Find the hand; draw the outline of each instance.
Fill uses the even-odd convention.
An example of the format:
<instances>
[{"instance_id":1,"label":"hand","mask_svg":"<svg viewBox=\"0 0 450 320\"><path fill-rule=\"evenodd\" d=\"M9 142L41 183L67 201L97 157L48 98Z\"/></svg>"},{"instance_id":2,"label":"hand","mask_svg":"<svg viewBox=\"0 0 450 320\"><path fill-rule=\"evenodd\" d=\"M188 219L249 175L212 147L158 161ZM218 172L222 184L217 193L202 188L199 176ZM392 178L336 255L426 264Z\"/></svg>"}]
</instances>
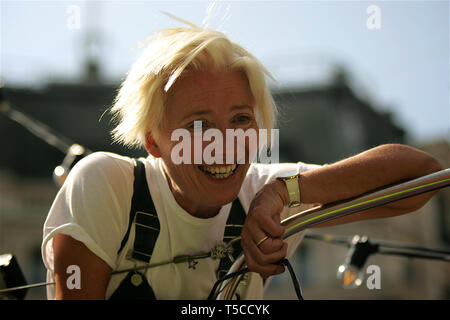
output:
<instances>
[{"instance_id":1,"label":"hand","mask_svg":"<svg viewBox=\"0 0 450 320\"><path fill-rule=\"evenodd\" d=\"M264 278L285 272L284 266L275 263L286 257L287 251L287 244L281 238L286 228L280 225L281 220L280 215L283 208L288 202L287 197L288 197L286 188L283 182L277 180L266 185L257 193L250 206L249 210L241 235L242 238L241 243L248 268L252 271L258 273ZM258 244L265 236L269 237L258 245Z\"/></svg>"}]
</instances>

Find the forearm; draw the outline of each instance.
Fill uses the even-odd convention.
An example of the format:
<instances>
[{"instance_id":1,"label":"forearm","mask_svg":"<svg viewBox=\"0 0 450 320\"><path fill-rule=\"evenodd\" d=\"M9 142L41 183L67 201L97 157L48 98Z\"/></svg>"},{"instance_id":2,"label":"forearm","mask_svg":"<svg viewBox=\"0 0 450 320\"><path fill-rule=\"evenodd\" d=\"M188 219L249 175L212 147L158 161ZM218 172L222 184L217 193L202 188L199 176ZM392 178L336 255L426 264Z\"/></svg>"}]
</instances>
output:
<instances>
[{"instance_id":1,"label":"forearm","mask_svg":"<svg viewBox=\"0 0 450 320\"><path fill-rule=\"evenodd\" d=\"M389 145L383 145L369 150L357 155L330 165L311 171L306 172L302 174L299 180L299 185L301 192L301 198L303 203L318 203L323 204L345 199L352 198L387 185L413 179L434 172L442 170L442 166L432 157L426 153L408 146L402 145L393 144Z\"/></svg>"}]
</instances>

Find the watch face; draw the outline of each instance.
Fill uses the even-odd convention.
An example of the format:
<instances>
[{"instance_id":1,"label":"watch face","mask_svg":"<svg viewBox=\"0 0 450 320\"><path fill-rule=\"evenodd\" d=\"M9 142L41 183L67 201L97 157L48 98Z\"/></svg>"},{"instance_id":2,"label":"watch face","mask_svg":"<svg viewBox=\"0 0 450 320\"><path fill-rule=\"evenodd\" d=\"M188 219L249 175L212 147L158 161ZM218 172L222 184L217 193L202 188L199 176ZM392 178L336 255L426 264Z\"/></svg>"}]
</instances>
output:
<instances>
[{"instance_id":1,"label":"watch face","mask_svg":"<svg viewBox=\"0 0 450 320\"><path fill-rule=\"evenodd\" d=\"M292 171L288 171L283 173L281 173L277 176L280 178L284 178L285 179L293 177L297 175L298 173L297 171L293 170Z\"/></svg>"}]
</instances>

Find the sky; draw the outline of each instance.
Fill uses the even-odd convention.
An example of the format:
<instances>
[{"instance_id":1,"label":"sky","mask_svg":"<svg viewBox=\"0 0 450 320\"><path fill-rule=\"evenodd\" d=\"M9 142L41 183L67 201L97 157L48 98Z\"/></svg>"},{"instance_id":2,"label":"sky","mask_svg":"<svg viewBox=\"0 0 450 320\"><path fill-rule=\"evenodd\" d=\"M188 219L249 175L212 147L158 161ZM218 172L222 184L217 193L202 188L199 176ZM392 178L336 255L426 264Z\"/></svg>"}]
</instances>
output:
<instances>
[{"instance_id":1,"label":"sky","mask_svg":"<svg viewBox=\"0 0 450 320\"><path fill-rule=\"evenodd\" d=\"M100 57L101 73L105 81L119 83L141 51L135 45L149 37L155 30L182 25L162 13L168 12L193 23L222 31L251 52L268 68L278 81L270 85L278 88L298 86L305 87L327 84L337 66L344 67L348 72L351 86L359 97L372 103L377 110L391 112L395 122L406 129L413 142L422 143L438 139L450 140L449 67L449 1L217 1L212 5L212 1L0 1L0 47L0 73L5 86L42 87L54 80L75 81L81 77L87 30L96 30L100 45L90 48Z\"/></svg>"}]
</instances>

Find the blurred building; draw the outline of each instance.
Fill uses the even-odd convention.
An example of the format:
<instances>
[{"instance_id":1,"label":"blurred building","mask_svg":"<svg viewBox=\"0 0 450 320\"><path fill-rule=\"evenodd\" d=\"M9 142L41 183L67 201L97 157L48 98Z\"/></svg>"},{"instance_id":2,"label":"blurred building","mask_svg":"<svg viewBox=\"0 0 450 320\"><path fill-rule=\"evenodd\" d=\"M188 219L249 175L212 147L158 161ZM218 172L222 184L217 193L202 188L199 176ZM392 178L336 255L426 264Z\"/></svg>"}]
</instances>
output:
<instances>
[{"instance_id":1,"label":"blurred building","mask_svg":"<svg viewBox=\"0 0 450 320\"><path fill-rule=\"evenodd\" d=\"M280 161L300 161L323 164L330 163L383 143L407 143L405 131L394 123L388 114L380 113L369 103L358 98L346 82L345 74L341 72L330 83L314 88L292 88L274 91L274 98L282 108L280 127ZM0 211L0 253L15 253L29 283L45 281L45 272L40 255L40 246L42 239L42 226L57 190L51 178L53 170L63 159L65 154L44 142L13 121L0 114L0 188L1 192ZM56 130L69 139L95 151L101 150L115 152L131 156L146 155L142 150L128 150L112 143L109 133L112 127L111 120L106 111L112 104L118 85L101 83L96 68L90 61L86 78L76 83L52 83L38 90L23 88L6 88L5 93L11 105ZM335 276L336 269L345 257L347 249L305 240L293 262L299 272L306 299L381 298L449 298L449 267L443 263L396 258L374 257L370 262L380 265L382 272L382 289L375 292L362 288L351 291L340 289ZM366 222L319 230L341 235L366 234L372 237L438 247L449 246L449 193L445 190L418 213L383 221ZM283 275L273 281L266 297L274 299L296 298L289 279ZM448 143L425 146L448 167L450 163L450 154ZM31 289L27 299L45 299L45 289Z\"/></svg>"},{"instance_id":2,"label":"blurred building","mask_svg":"<svg viewBox=\"0 0 450 320\"><path fill-rule=\"evenodd\" d=\"M316 87L300 88L286 88L274 92L274 97L281 111L279 123L280 133L280 161L299 161L322 164L334 162L372 147L385 143L405 143L407 138L405 131L392 120L390 114L378 111L368 102L360 99L350 87L347 82L347 77L344 70L338 70L330 82Z\"/></svg>"}]
</instances>

